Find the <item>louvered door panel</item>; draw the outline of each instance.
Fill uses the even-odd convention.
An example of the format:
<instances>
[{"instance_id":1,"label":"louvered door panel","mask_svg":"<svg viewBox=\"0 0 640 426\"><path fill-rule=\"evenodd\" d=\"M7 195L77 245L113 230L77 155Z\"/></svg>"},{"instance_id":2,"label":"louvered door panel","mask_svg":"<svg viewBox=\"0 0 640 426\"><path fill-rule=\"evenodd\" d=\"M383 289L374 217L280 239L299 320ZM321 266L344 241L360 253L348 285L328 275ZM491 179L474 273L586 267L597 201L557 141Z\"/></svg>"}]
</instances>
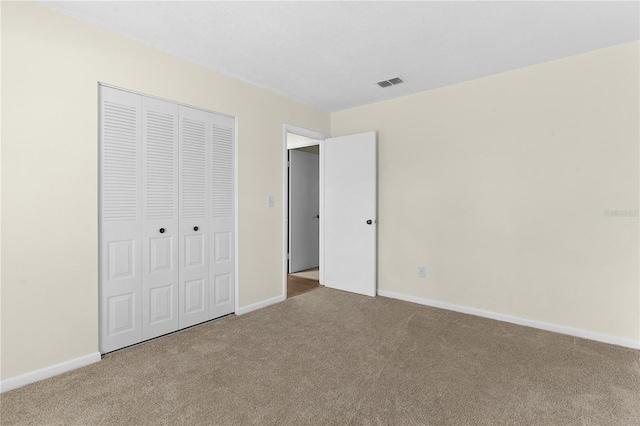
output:
<instances>
[{"instance_id":1,"label":"louvered door panel","mask_svg":"<svg viewBox=\"0 0 640 426\"><path fill-rule=\"evenodd\" d=\"M179 278L178 255L179 230L178 205L178 105L142 96L142 142L143 232L143 339L150 339L177 330L179 326Z\"/></svg>"},{"instance_id":2,"label":"louvered door panel","mask_svg":"<svg viewBox=\"0 0 640 426\"><path fill-rule=\"evenodd\" d=\"M180 106L179 110L180 202L179 206L180 220L179 262L180 266L180 290L179 323L181 329L209 319L209 240L210 228L209 224L210 198L208 189L210 177L210 143L211 137L210 114L196 109Z\"/></svg>"},{"instance_id":3,"label":"louvered door panel","mask_svg":"<svg viewBox=\"0 0 640 426\"><path fill-rule=\"evenodd\" d=\"M100 184L100 352L105 353L139 342L142 338L141 213L141 173L140 169L141 151L140 137L141 125L141 96L100 86L100 135L101 139L100 154L101 179Z\"/></svg>"},{"instance_id":4,"label":"louvered door panel","mask_svg":"<svg viewBox=\"0 0 640 426\"><path fill-rule=\"evenodd\" d=\"M210 310L210 317L214 318L234 312L235 308L235 284L234 209L234 161L235 119L212 114L211 119L212 139L211 148L211 215L210 280L209 284Z\"/></svg>"},{"instance_id":5,"label":"louvered door panel","mask_svg":"<svg viewBox=\"0 0 640 426\"><path fill-rule=\"evenodd\" d=\"M234 159L233 154L235 119L216 115L212 115L212 191L212 207L213 217L233 217L233 163Z\"/></svg>"}]
</instances>

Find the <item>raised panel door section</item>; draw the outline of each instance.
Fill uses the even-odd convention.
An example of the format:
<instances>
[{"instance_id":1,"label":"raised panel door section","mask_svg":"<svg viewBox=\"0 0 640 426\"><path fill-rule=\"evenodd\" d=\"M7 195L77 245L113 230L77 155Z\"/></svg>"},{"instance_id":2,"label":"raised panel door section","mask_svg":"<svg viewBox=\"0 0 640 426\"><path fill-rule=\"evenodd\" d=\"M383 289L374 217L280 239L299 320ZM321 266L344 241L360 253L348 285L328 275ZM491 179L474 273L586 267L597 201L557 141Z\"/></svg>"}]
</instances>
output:
<instances>
[{"instance_id":1,"label":"raised panel door section","mask_svg":"<svg viewBox=\"0 0 640 426\"><path fill-rule=\"evenodd\" d=\"M209 301L210 317L215 318L235 312L235 257L234 190L235 158L234 154L235 138L235 119L217 115L212 115L211 120L212 139L211 148L211 183L210 187L211 193L211 238L210 259L210 280Z\"/></svg>"},{"instance_id":2,"label":"raised panel door section","mask_svg":"<svg viewBox=\"0 0 640 426\"><path fill-rule=\"evenodd\" d=\"M142 182L143 194L142 198L143 214L142 234L143 238L143 339L150 339L179 329L179 259L179 212L178 208L179 180L178 164L179 158L178 134L179 128L179 109L176 104L142 96Z\"/></svg>"},{"instance_id":3,"label":"raised panel door section","mask_svg":"<svg viewBox=\"0 0 640 426\"><path fill-rule=\"evenodd\" d=\"M204 262L204 233L198 234L184 235L185 242L185 246L184 255L185 256L184 263L186 268L190 268L195 267L202 266Z\"/></svg>"},{"instance_id":4,"label":"raised panel door section","mask_svg":"<svg viewBox=\"0 0 640 426\"><path fill-rule=\"evenodd\" d=\"M180 261L180 280L179 325L183 328L209 320L209 266L208 262L210 225L209 219L210 203L209 183L210 179L210 150L211 140L210 113L180 105L179 114L180 197L179 195L180 227L179 257Z\"/></svg>"},{"instance_id":5,"label":"raised panel door section","mask_svg":"<svg viewBox=\"0 0 640 426\"><path fill-rule=\"evenodd\" d=\"M212 306L221 306L229 304L233 301L233 293L232 295L233 288L231 280L231 274L225 273L223 274L219 274L214 276L213 285L213 289L210 294Z\"/></svg>"},{"instance_id":6,"label":"raised panel door section","mask_svg":"<svg viewBox=\"0 0 640 426\"><path fill-rule=\"evenodd\" d=\"M203 312L205 306L204 293L205 292L204 281L203 279L198 279L194 280L185 282L185 311L190 314L199 313Z\"/></svg>"},{"instance_id":7,"label":"raised panel door section","mask_svg":"<svg viewBox=\"0 0 640 426\"><path fill-rule=\"evenodd\" d=\"M121 334L130 332L134 329L136 322L134 319L134 315L135 293L128 293L108 298L109 319L108 328L108 334L111 336L116 336Z\"/></svg>"},{"instance_id":8,"label":"raised panel door section","mask_svg":"<svg viewBox=\"0 0 640 426\"><path fill-rule=\"evenodd\" d=\"M108 266L108 279L112 280L116 279L129 278L134 277L135 273L135 263L134 259L135 249L135 240L126 240L124 241L112 241L107 243L108 251Z\"/></svg>"},{"instance_id":9,"label":"raised panel door section","mask_svg":"<svg viewBox=\"0 0 640 426\"><path fill-rule=\"evenodd\" d=\"M175 263L173 259L173 253L174 237L151 237L149 240L149 274L155 274L170 270L175 269Z\"/></svg>"},{"instance_id":10,"label":"raised panel door section","mask_svg":"<svg viewBox=\"0 0 640 426\"><path fill-rule=\"evenodd\" d=\"M231 250L231 232L222 231L224 232L214 232L214 251L213 262L216 263L226 262L230 261L232 257Z\"/></svg>"},{"instance_id":11,"label":"raised panel door section","mask_svg":"<svg viewBox=\"0 0 640 426\"><path fill-rule=\"evenodd\" d=\"M149 322L152 326L170 320L175 317L176 311L173 307L175 298L173 292L174 286L170 285L152 288L149 292Z\"/></svg>"},{"instance_id":12,"label":"raised panel door section","mask_svg":"<svg viewBox=\"0 0 640 426\"><path fill-rule=\"evenodd\" d=\"M142 341L142 306L141 201L141 183L140 170L141 148L140 138L141 126L141 96L100 86L100 184L99 272L99 308L100 352L105 353Z\"/></svg>"}]
</instances>

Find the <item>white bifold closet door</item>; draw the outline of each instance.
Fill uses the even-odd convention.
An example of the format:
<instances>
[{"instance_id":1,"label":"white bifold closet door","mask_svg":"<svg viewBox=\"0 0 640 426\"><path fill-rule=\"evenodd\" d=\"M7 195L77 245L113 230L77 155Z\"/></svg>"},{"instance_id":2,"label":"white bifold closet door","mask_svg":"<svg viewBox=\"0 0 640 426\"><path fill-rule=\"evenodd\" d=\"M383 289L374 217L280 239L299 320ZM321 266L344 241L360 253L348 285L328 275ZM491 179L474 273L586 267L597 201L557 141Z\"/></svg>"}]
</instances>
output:
<instances>
[{"instance_id":1,"label":"white bifold closet door","mask_svg":"<svg viewBox=\"0 0 640 426\"><path fill-rule=\"evenodd\" d=\"M235 303L234 162L235 119L119 90L101 86L100 268L100 352L108 352L234 312Z\"/></svg>"},{"instance_id":2,"label":"white bifold closet door","mask_svg":"<svg viewBox=\"0 0 640 426\"><path fill-rule=\"evenodd\" d=\"M209 303L210 317L215 318L235 311L235 264L234 185L234 158L235 122L233 118L211 114L210 126L212 131L210 174L211 189L210 202L211 231L210 248L210 280Z\"/></svg>"},{"instance_id":3,"label":"white bifold closet door","mask_svg":"<svg viewBox=\"0 0 640 426\"><path fill-rule=\"evenodd\" d=\"M180 271L180 328L186 327L233 312L235 303L234 278L234 198L233 175L235 119L181 106L180 111Z\"/></svg>"},{"instance_id":4,"label":"white bifold closet door","mask_svg":"<svg viewBox=\"0 0 640 426\"><path fill-rule=\"evenodd\" d=\"M178 106L172 103L141 96L142 106L142 185L143 191L142 204L143 208L142 247L142 282L143 340L153 338L177 330L179 325L178 305L179 299L179 291L178 244L179 240L178 213Z\"/></svg>"},{"instance_id":5,"label":"white bifold closet door","mask_svg":"<svg viewBox=\"0 0 640 426\"><path fill-rule=\"evenodd\" d=\"M100 293L100 351L106 352L142 341L142 274L141 155L141 105L140 96L121 91L101 90L101 113L100 126L101 130L100 235Z\"/></svg>"},{"instance_id":6,"label":"white bifold closet door","mask_svg":"<svg viewBox=\"0 0 640 426\"><path fill-rule=\"evenodd\" d=\"M180 329L205 321L209 318L208 304L209 288L208 260L209 250L208 238L209 230L209 195L207 189L209 179L210 145L211 132L208 112L180 106L180 262Z\"/></svg>"}]
</instances>

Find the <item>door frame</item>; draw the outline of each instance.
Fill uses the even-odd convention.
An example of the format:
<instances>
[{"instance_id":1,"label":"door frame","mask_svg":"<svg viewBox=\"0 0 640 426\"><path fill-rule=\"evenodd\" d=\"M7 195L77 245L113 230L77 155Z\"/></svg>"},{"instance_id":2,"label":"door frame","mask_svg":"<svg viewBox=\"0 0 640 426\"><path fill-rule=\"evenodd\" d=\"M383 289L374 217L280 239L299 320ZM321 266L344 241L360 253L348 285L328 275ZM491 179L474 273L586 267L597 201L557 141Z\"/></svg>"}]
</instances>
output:
<instances>
[{"instance_id":1,"label":"door frame","mask_svg":"<svg viewBox=\"0 0 640 426\"><path fill-rule=\"evenodd\" d=\"M323 271L324 265L324 159L323 144L325 139L331 137L322 133L284 123L283 128L283 218L282 220L283 228L282 240L283 246L283 264L282 268L283 274L282 295L285 300L287 295L288 257L289 223L288 224L289 201L289 181L288 150L293 149L311 146L319 146L319 211L319 281L322 285L324 281ZM287 144L287 132L308 138L314 140Z\"/></svg>"}]
</instances>

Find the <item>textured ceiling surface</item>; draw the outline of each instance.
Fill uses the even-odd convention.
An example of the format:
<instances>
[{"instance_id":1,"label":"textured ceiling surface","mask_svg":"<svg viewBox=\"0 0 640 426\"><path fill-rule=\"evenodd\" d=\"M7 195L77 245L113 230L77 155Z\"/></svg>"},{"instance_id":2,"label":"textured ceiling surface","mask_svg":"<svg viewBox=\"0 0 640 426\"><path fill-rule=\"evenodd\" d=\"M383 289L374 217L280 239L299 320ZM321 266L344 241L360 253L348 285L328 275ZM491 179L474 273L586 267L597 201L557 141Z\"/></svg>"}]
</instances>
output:
<instances>
[{"instance_id":1,"label":"textured ceiling surface","mask_svg":"<svg viewBox=\"0 0 640 426\"><path fill-rule=\"evenodd\" d=\"M640 2L403 2L231 2L191 1L96 2L92 1L60 2L41 2L51 8L139 41L158 49L267 89L325 111L336 111L448 85L551 60L640 39ZM401 75L406 83L382 89L375 83Z\"/></svg>"}]
</instances>

